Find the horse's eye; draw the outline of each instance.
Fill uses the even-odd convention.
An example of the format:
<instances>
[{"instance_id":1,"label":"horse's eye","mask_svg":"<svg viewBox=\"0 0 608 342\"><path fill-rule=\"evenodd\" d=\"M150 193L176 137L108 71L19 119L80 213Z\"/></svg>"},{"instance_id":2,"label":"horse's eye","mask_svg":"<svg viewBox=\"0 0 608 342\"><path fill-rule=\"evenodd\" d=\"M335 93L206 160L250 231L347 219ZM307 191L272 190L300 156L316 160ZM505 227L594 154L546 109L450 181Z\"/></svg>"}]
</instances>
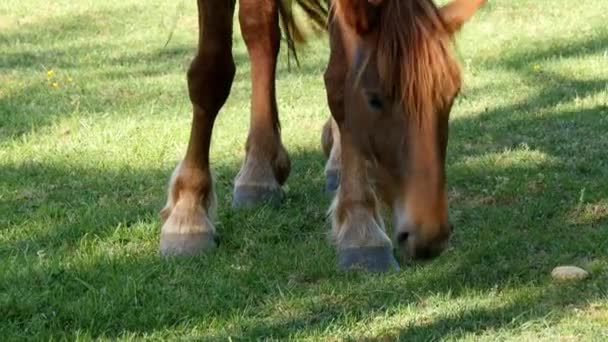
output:
<instances>
[{"instance_id":1,"label":"horse's eye","mask_svg":"<svg viewBox=\"0 0 608 342\"><path fill-rule=\"evenodd\" d=\"M370 94L368 100L368 104L370 108L376 111L381 111L383 108L383 102L380 97L376 94Z\"/></svg>"}]
</instances>

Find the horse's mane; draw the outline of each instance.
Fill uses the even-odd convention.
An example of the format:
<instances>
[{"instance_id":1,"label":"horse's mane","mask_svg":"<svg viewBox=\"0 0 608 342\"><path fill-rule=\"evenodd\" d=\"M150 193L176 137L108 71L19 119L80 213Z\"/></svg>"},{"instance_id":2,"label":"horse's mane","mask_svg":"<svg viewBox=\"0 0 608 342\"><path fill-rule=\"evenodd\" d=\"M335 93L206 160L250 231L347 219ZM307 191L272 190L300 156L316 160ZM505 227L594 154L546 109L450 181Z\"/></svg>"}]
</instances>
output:
<instances>
[{"instance_id":1,"label":"horse's mane","mask_svg":"<svg viewBox=\"0 0 608 342\"><path fill-rule=\"evenodd\" d=\"M436 5L430 0L385 0L380 9L379 30L376 53L378 70L382 88L392 98L400 100L404 107L406 115L422 124L424 118L435 115L434 111L444 108L458 89L461 81L459 67L450 52L451 37Z\"/></svg>"}]
</instances>

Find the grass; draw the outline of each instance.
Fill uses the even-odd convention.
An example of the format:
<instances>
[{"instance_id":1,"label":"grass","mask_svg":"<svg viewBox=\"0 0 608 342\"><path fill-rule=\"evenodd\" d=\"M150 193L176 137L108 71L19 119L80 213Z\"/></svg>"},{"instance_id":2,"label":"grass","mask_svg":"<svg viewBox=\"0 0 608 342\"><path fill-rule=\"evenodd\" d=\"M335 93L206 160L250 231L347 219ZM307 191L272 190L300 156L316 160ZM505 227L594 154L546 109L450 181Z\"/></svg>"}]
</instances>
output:
<instances>
[{"instance_id":1,"label":"grass","mask_svg":"<svg viewBox=\"0 0 608 342\"><path fill-rule=\"evenodd\" d=\"M608 2L601 0L499 0L491 1L459 35L457 51L462 63L466 83L452 113L448 168L451 214L457 228L450 250L433 262L404 267L400 273L384 275L342 274L335 270L335 253L326 240L328 198L322 193L324 160L319 147L320 128L328 114L322 80L328 49L325 40L314 41L300 53L302 68L288 72L284 49L277 83L285 143L292 156L293 168L284 205L278 210L230 211L231 184L241 162L248 123L250 85L246 50L236 35L235 53L238 69L231 97L217 122L211 154L220 198L219 226L224 245L213 253L190 260L163 260L158 257L159 210L164 204L166 183L171 171L184 152L190 125L190 106L186 92L185 70L196 48L195 1L75 1L5 0L0 5L0 335L6 340L31 339L282 339L523 340L605 340L608 336L608 31L603 13L608 13ZM559 284L550 279L551 268L564 264L578 265L592 272L590 280ZM177 17L174 37L163 47Z\"/></svg>"}]
</instances>

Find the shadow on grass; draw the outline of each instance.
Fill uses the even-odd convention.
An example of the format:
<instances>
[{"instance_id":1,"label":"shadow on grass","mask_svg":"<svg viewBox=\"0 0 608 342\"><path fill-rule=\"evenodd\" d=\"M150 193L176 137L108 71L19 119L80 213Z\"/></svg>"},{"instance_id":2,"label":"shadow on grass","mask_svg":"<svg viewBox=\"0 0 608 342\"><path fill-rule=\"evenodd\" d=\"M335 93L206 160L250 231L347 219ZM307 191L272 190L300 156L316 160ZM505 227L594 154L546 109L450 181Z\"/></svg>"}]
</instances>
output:
<instances>
[{"instance_id":1,"label":"shadow on grass","mask_svg":"<svg viewBox=\"0 0 608 342\"><path fill-rule=\"evenodd\" d=\"M127 13L137 13L142 10L138 5L114 10L96 11L45 18L20 25L18 29L6 30L0 34L0 47L8 50L0 56L0 70L6 70L8 77L0 80L7 82L7 89L0 92L0 114L5 114L9 119L0 123L0 143L5 140L16 139L28 133L34 133L75 111L80 115L94 116L121 109L125 102L133 102L133 96L147 97L138 102L144 103L151 101L150 97L166 97L187 101L186 71L196 52L196 40L192 39L192 44L173 42L167 47L146 50L126 49L121 30L127 29L120 19ZM149 88L141 88L141 80L178 74L184 80L179 93L175 88L168 89L159 83L159 94L148 94ZM287 75L298 77L322 70L324 66L317 63L303 63L300 68L292 67L289 74L286 69L287 65L281 61L277 78L281 79ZM240 75L244 75L249 83L249 59L243 44L239 43L234 48L233 55ZM57 72L56 78L49 82L46 72L52 69ZM75 83L65 84L68 76L73 76ZM51 84L56 81L60 84L57 90ZM12 52L18 44L25 47ZM173 105L177 106L177 100L173 100ZM11 71L19 78L11 76Z\"/></svg>"},{"instance_id":2,"label":"shadow on grass","mask_svg":"<svg viewBox=\"0 0 608 342\"><path fill-rule=\"evenodd\" d=\"M583 39L571 40L573 39L556 39L549 42L545 42L534 49L526 49L507 51L498 58L494 60L481 61L483 66L501 68L508 68L522 71L530 68L532 63L545 61L552 59L564 59L576 57L581 57L593 54L600 54L606 51L606 42L608 31L604 30L598 30L592 35Z\"/></svg>"},{"instance_id":3,"label":"shadow on grass","mask_svg":"<svg viewBox=\"0 0 608 342\"><path fill-rule=\"evenodd\" d=\"M313 177L309 169L313 167L322 170L322 157L320 153L298 156L293 165L294 178L299 179L290 183L289 197L279 212L265 207L260 210L234 212L226 210L230 202L231 182L237 171L236 165L216 168L216 184L222 208L218 228L223 238L222 248L218 252L192 260L165 261L157 256L159 226L158 211L164 205L166 180L172 169L144 170L122 170L84 169L76 166L27 163L20 165L1 165L0 172L6 198L0 206L4 242L0 246L0 259L9 261L2 273L0 288L5 295L0 301L0 315L5 319L0 330L15 328L11 333L30 337L35 333L53 335L63 331L69 336L77 332L98 336L118 336L126 331L145 333L202 318L225 317L243 310L270 295L294 265L294 255L288 246L305 243L309 247L317 247L324 234L324 212L318 205L324 201L322 172ZM301 252L299 264L308 261ZM193 302L193 296L203 301ZM328 254L329 246L322 246Z\"/></svg>"},{"instance_id":4,"label":"shadow on grass","mask_svg":"<svg viewBox=\"0 0 608 342\"><path fill-rule=\"evenodd\" d=\"M449 315L387 331L388 337L438 339L500 329L516 328L520 323L544 319L558 320L573 307L598 299L607 282L562 286L551 285L547 274L557 262L585 261L603 257L605 233L593 225L582 225L574 231L563 215L576 206L576 190L583 184L596 185L597 196L606 196L608 190L598 179L602 171L594 168L581 174L566 163L572 152L593 156L595 152L574 146L565 150L553 147L555 143L531 134L529 144L552 154L556 161L514 165L498 168L451 164L452 186L465 189L463 197L452 202L459 227L450 251L432 263L407 267L399 274L378 277L358 274L343 275L334 271L334 252L324 238L327 227L324 216L329 201L321 191L323 158L319 150L293 155L294 167L286 203L278 210L231 211L227 209L236 165L217 167L220 201L220 230L224 243L218 251L194 260L164 261L157 256L158 211L163 205L166 180L172 169L126 170L81 169L67 165L38 165L3 166L0 171L10 198L0 208L3 215L2 225L13 232L0 249L1 258L10 261L0 287L7 294L0 308L7 329L13 334L39 333L45 336L75 335L116 337L157 333L178 334L182 329L201 328L196 334L209 338L233 336L245 339L318 335L348 322L364 321L403 306L424 307L424 299L441 294L455 300L475 293L488 294L498 291L519 291L504 307L464 309ZM556 113L541 120L557 138L567 133L578 135L598 130L594 109L586 113ZM508 136L512 126L522 132L538 123L532 120L515 123L491 115L483 120L490 124L478 129L479 117L455 122L455 128L473 134L480 129L499 138ZM542 190L520 196L523 187L540 172L556 176L545 181ZM495 178L510 177L514 183L493 193L491 202L477 201L477 197L486 195L485 189L495 187ZM468 142L457 135L451 143L456 151ZM490 150L500 150L495 142L486 146ZM212 325L214 333L205 332Z\"/></svg>"},{"instance_id":5,"label":"shadow on grass","mask_svg":"<svg viewBox=\"0 0 608 342\"><path fill-rule=\"evenodd\" d=\"M119 35L119 18L136 13L142 9L137 6L129 6L117 9L107 10L99 10L48 17L43 15L28 17L29 22L19 23L15 28L5 29L0 34L0 46L4 46L7 50L13 45L22 46L25 51L13 52L4 51L0 59L0 68L5 70L27 68L37 68L42 66L64 68L71 68L87 66L92 66L95 61L90 58L83 58L92 51L103 48L105 45L89 43L97 40L101 36ZM68 43L69 46L58 48L38 48L48 46L55 46ZM111 38L106 44L110 46Z\"/></svg>"}]
</instances>

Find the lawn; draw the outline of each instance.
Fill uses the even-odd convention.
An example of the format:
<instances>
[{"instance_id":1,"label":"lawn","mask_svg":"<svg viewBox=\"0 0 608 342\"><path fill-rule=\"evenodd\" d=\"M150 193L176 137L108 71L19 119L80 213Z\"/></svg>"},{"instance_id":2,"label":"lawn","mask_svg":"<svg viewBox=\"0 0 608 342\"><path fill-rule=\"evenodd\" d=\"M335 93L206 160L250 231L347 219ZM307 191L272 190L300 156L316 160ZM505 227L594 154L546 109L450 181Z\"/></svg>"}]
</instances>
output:
<instances>
[{"instance_id":1,"label":"lawn","mask_svg":"<svg viewBox=\"0 0 608 342\"><path fill-rule=\"evenodd\" d=\"M159 211L164 204L166 184L173 168L184 153L190 129L191 109L186 90L185 71L196 48L197 23L195 1L3 0L0 4L0 334L3 340L96 339L287 339L332 340L376 338L391 340L608 340L608 35L607 0L492 0L458 36L456 50L462 65L465 85L452 113L448 163L450 210L456 230L450 249L433 262L405 265L400 272L382 275L337 272L335 252L326 239L329 226L325 213L331 199L324 193L324 159L320 147L320 130L328 113L322 77L329 50L323 37L312 42L300 52L301 68L287 68L286 49L282 50L277 83L284 141L292 156L293 170L286 186L287 197L280 209L230 210L231 186L243 157L249 114L250 81L247 54L236 30L235 55L238 70L230 98L217 123L211 152L220 203L218 229L222 237L221 249L194 259L164 260L158 256ZM549 276L553 267L566 264L584 267L592 276L580 282L556 282Z\"/></svg>"}]
</instances>

